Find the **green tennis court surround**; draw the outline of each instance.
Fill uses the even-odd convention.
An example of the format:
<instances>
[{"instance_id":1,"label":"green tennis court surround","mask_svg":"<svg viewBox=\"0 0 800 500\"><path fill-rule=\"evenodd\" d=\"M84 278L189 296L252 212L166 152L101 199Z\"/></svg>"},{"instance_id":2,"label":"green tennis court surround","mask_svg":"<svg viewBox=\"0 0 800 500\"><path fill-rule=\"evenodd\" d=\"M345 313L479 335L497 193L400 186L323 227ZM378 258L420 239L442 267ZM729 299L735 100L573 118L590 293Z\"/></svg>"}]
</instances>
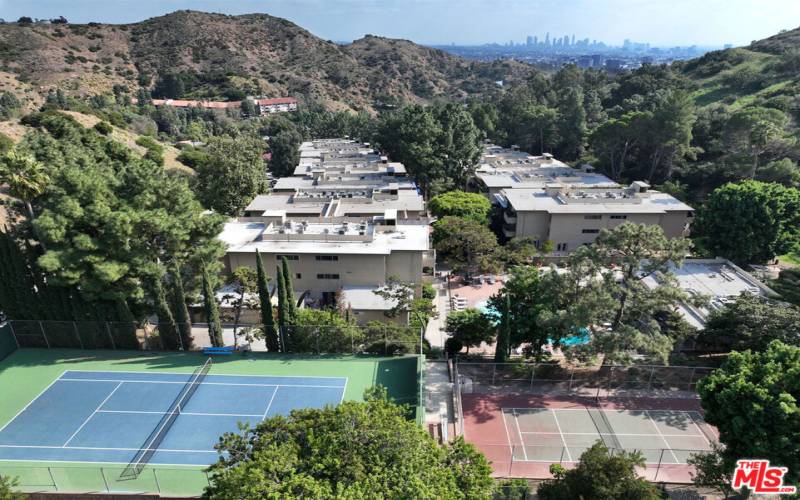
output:
<instances>
[{"instance_id":1,"label":"green tennis court surround","mask_svg":"<svg viewBox=\"0 0 800 500\"><path fill-rule=\"evenodd\" d=\"M366 388L380 383L397 402L411 405L409 416L419 415L422 395L418 383L424 379L418 356L390 357L349 356L281 356L251 353L216 359L191 400L187 397L172 427L158 441L151 438L154 428L172 411L172 403L205 360L199 353L156 353L152 352L18 349L0 363L0 474L18 478L22 491L161 493L165 495L199 495L209 482L203 468L217 459L213 447L218 433L236 430L236 421L242 420L252 425L269 416L287 413L293 409L335 404L342 400L360 400ZM126 465L137 460L136 450L147 442L160 444L144 447L152 452L149 465L137 469L138 474L123 474Z\"/></svg>"}]
</instances>

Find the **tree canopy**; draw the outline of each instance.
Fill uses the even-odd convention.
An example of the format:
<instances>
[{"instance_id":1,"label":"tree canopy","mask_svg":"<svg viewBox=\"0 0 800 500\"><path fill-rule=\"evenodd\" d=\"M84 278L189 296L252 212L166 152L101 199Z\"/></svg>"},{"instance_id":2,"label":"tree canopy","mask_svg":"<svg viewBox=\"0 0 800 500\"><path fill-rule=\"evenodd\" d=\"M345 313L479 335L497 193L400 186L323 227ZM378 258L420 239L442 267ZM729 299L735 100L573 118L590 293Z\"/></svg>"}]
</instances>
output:
<instances>
[{"instance_id":1,"label":"tree canopy","mask_svg":"<svg viewBox=\"0 0 800 500\"><path fill-rule=\"evenodd\" d=\"M737 459L753 457L770 460L773 466L787 467L786 480L788 484L797 483L800 478L800 407L800 347L787 345L779 341L772 341L764 352L732 352L720 368L698 382L698 390L705 413L705 420L719 429L720 440L725 446L722 453L731 471Z\"/></svg>"},{"instance_id":2,"label":"tree canopy","mask_svg":"<svg viewBox=\"0 0 800 500\"><path fill-rule=\"evenodd\" d=\"M482 224L488 224L488 218L491 207L489 200L481 194L475 193L469 193L458 190L447 192L436 196L429 201L429 209L434 216L441 218L448 216L454 216L475 221Z\"/></svg>"},{"instance_id":3,"label":"tree canopy","mask_svg":"<svg viewBox=\"0 0 800 500\"><path fill-rule=\"evenodd\" d=\"M464 346L469 353L469 347L477 347L483 342L491 342L494 337L495 326L490 318L478 309L470 308L461 311L452 312L446 317L445 331Z\"/></svg>"},{"instance_id":4,"label":"tree canopy","mask_svg":"<svg viewBox=\"0 0 800 500\"><path fill-rule=\"evenodd\" d=\"M494 486L489 465L484 457L460 438L441 447L420 427L406 418L405 409L391 402L384 388L374 388L366 393L364 402L346 401L333 408L295 410L288 417L278 416L263 421L254 429L248 429L239 434L225 434L217 448L223 454L211 468L215 481L205 492L206 498L402 498L480 499L490 497Z\"/></svg>"},{"instance_id":5,"label":"tree canopy","mask_svg":"<svg viewBox=\"0 0 800 500\"><path fill-rule=\"evenodd\" d=\"M435 248L455 271L470 274L497 270L499 266L498 257L500 250L496 235L487 227L473 220L451 216L447 216L434 223L433 241Z\"/></svg>"},{"instance_id":6,"label":"tree canopy","mask_svg":"<svg viewBox=\"0 0 800 500\"><path fill-rule=\"evenodd\" d=\"M699 247L716 256L725 257L739 264L763 263L797 248L800 244L800 190L783 186L779 184L754 181L746 181L738 184L729 183L715 190L701 208L693 224L693 232Z\"/></svg>"}]
</instances>

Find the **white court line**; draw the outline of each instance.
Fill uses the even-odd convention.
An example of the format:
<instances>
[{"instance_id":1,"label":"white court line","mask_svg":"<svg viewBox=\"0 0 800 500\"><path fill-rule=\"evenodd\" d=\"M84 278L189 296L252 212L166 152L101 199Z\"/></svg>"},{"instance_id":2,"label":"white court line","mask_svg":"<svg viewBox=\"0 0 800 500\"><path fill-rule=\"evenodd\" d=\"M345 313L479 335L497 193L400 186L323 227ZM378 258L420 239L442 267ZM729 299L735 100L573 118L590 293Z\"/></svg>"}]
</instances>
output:
<instances>
[{"instance_id":1,"label":"white court line","mask_svg":"<svg viewBox=\"0 0 800 500\"><path fill-rule=\"evenodd\" d=\"M709 440L705 435L699 425L696 419L692 417L692 421L694 425L701 434L700 434L709 446L711 446L711 442ZM698 412L692 412L695 413L702 419L702 415ZM704 418L703 421L705 422Z\"/></svg>"},{"instance_id":2,"label":"white court line","mask_svg":"<svg viewBox=\"0 0 800 500\"><path fill-rule=\"evenodd\" d=\"M524 455L526 461L528 460L526 448L521 432L521 428L520 428L518 419L516 413L517 412L513 412L514 418L514 420L520 440ZM513 459L513 453L512 455L512 461Z\"/></svg>"},{"instance_id":3,"label":"white court line","mask_svg":"<svg viewBox=\"0 0 800 500\"><path fill-rule=\"evenodd\" d=\"M170 375L193 375L193 372L179 372L143 371L128 371L114 370L110 371L106 370L66 370L61 374L68 373L125 373L143 375L151 374ZM236 374L218 374L216 373L212 376L219 377L241 377L262 378L266 377L285 378L327 379L334 380L347 380L347 377L315 376L287 375L256 375L244 374L240 375Z\"/></svg>"},{"instance_id":4,"label":"white court line","mask_svg":"<svg viewBox=\"0 0 800 500\"><path fill-rule=\"evenodd\" d=\"M89 421L123 384L124 383L120 381L117 385L84 421L80 426L69 438L62 446L64 449L70 441L80 432Z\"/></svg>"},{"instance_id":5,"label":"white court line","mask_svg":"<svg viewBox=\"0 0 800 500\"><path fill-rule=\"evenodd\" d=\"M506 433L507 437L507 441L509 446L510 455L513 461L513 446L511 442L510 435L508 428L506 416L506 412L501 410L501 413L503 417L504 422L504 426Z\"/></svg>"},{"instance_id":6,"label":"white court line","mask_svg":"<svg viewBox=\"0 0 800 500\"><path fill-rule=\"evenodd\" d=\"M562 443L567 453L568 461L571 462L573 461L568 447L564 438L564 433L563 433L558 420L556 412L551 412L555 421L557 427L561 438Z\"/></svg>"},{"instance_id":7,"label":"white court line","mask_svg":"<svg viewBox=\"0 0 800 500\"><path fill-rule=\"evenodd\" d=\"M233 383L211 382L203 381L199 385L239 386L248 387L274 387L279 386L294 387L319 388L342 389L342 387L335 386L319 385L291 384L269 384ZM167 381L139 380L102 379L78 379L62 378L63 381L80 382L125 382L131 384L141 383L152 384L161 384L184 385L188 384L188 381L177 382Z\"/></svg>"},{"instance_id":8,"label":"white court line","mask_svg":"<svg viewBox=\"0 0 800 500\"><path fill-rule=\"evenodd\" d=\"M59 376L44 388L38 395L15 414L13 418L9 420L6 424L0 427L0 433L9 425L46 392L57 382L60 380L60 376Z\"/></svg>"},{"instance_id":9,"label":"white court line","mask_svg":"<svg viewBox=\"0 0 800 500\"><path fill-rule=\"evenodd\" d=\"M139 451L141 448L122 448L100 447L70 446L66 447L60 446L32 445L0 445L0 448L29 449L52 449L83 450L114 451ZM146 451L166 451L180 453L217 453L217 450L192 450L176 449L150 448L141 450ZM48 460L38 460L41 461L50 461Z\"/></svg>"},{"instance_id":10,"label":"white court line","mask_svg":"<svg viewBox=\"0 0 800 500\"><path fill-rule=\"evenodd\" d=\"M217 413L186 412L180 412L180 415L201 416L230 417L259 417L262 415L254 414L239 414ZM147 411L125 410L100 410L96 413L108 413L131 414L154 414L163 415L165 411Z\"/></svg>"},{"instance_id":11,"label":"white court line","mask_svg":"<svg viewBox=\"0 0 800 500\"><path fill-rule=\"evenodd\" d=\"M681 463L673 452L671 447L664 436L661 432L648 410L647 415L650 421L654 426L659 436L661 436L662 440L666 446L676 463L680 464Z\"/></svg>"},{"instance_id":12,"label":"white court line","mask_svg":"<svg viewBox=\"0 0 800 500\"><path fill-rule=\"evenodd\" d=\"M48 460L45 462L76 464L89 464L94 466L103 465L117 465L124 466L128 464L128 462L87 461L77 460ZM209 465L185 464L153 463L151 461L151 465L159 467L178 467L185 468L189 470L205 470ZM15 462L36 463L41 464L44 460L14 459L0 459L0 462Z\"/></svg>"},{"instance_id":13,"label":"white court line","mask_svg":"<svg viewBox=\"0 0 800 500\"><path fill-rule=\"evenodd\" d=\"M261 421L262 420L266 419L267 413L268 413L271 406L275 397L280 386L276 386L274 391L270 399L266 409L261 417Z\"/></svg>"},{"instance_id":14,"label":"white court line","mask_svg":"<svg viewBox=\"0 0 800 500\"><path fill-rule=\"evenodd\" d=\"M345 384L342 389L342 395L340 399L340 405L343 401L345 396L347 385L349 379L346 378L345 380Z\"/></svg>"},{"instance_id":15,"label":"white court line","mask_svg":"<svg viewBox=\"0 0 800 500\"><path fill-rule=\"evenodd\" d=\"M597 435L601 434L611 436L611 433L585 432L549 432L527 431L522 431L523 434L550 435L562 434L563 435ZM653 436L659 436L655 433L646 434L632 433L613 433L613 435L622 436L642 437ZM697 435L689 434L660 434L665 437L701 437L702 434Z\"/></svg>"}]
</instances>

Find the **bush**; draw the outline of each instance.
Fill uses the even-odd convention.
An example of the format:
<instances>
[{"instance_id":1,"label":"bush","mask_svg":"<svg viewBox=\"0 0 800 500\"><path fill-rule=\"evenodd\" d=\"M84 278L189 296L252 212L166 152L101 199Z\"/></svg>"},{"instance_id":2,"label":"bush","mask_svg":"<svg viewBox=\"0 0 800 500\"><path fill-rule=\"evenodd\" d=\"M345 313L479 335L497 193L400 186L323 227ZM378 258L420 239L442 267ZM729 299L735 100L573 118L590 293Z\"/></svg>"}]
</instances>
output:
<instances>
[{"instance_id":1,"label":"bush","mask_svg":"<svg viewBox=\"0 0 800 500\"><path fill-rule=\"evenodd\" d=\"M463 348L463 343L459 340L455 338L451 337L446 340L445 343L444 348L450 357L453 357L460 352Z\"/></svg>"},{"instance_id":2,"label":"bush","mask_svg":"<svg viewBox=\"0 0 800 500\"><path fill-rule=\"evenodd\" d=\"M110 134L113 130L112 126L108 123L104 121L99 121L101 122L96 123L93 128L102 135L106 136Z\"/></svg>"},{"instance_id":3,"label":"bush","mask_svg":"<svg viewBox=\"0 0 800 500\"><path fill-rule=\"evenodd\" d=\"M435 287L429 283L424 283L422 287L422 297L429 300L433 300L436 298L437 294Z\"/></svg>"}]
</instances>

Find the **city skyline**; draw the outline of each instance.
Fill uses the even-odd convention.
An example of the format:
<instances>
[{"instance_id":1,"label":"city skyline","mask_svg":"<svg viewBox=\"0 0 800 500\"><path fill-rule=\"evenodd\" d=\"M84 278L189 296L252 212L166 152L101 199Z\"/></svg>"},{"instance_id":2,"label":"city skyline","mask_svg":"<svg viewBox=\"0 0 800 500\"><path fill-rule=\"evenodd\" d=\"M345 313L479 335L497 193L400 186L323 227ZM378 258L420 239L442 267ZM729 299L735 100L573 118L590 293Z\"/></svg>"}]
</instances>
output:
<instances>
[{"instance_id":1,"label":"city skyline","mask_svg":"<svg viewBox=\"0 0 800 500\"><path fill-rule=\"evenodd\" d=\"M654 0L609 0L602 2L587 0L558 1L554 0L465 0L458 3L458 13L454 14L454 3L446 0L248 0L234 4L223 0L118 0L109 2L101 0L29 0L25 2L0 0L0 16L11 22L21 16L51 18L63 15L72 22L132 23L182 9L189 9L230 14L265 13L290 20L324 39L349 41L371 34L395 38L403 38L430 45L480 45L490 43L525 43L529 35L541 37L548 31L557 38L575 33L578 40L596 40L619 47L626 38L660 47L745 45L754 40L770 36L782 30L796 28L800 18L800 2L793 0L765 0L757 3L747 0L707 0L700 2L677 0L668 3Z\"/></svg>"}]
</instances>

